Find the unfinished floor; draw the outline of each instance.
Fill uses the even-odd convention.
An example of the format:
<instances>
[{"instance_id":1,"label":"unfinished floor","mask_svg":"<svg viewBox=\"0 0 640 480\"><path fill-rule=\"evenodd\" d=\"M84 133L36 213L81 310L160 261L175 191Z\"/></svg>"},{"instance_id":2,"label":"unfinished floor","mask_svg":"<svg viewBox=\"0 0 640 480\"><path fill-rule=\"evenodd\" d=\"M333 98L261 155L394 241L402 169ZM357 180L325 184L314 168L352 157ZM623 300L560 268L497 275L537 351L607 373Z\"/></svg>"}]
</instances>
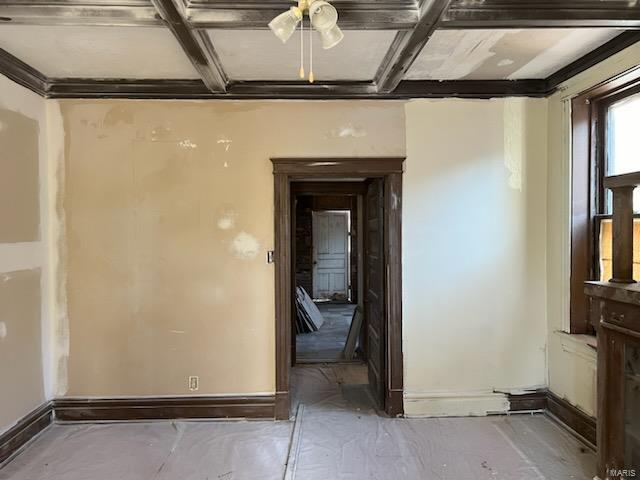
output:
<instances>
[{"instance_id":1,"label":"unfinished floor","mask_svg":"<svg viewBox=\"0 0 640 480\"><path fill-rule=\"evenodd\" d=\"M366 368L362 365L301 366L293 371L294 410L299 412L296 431L300 435L293 435L294 421L215 421L203 422L169 421L119 424L54 424L0 471L0 480L154 480L169 479L192 480L218 479L233 480L263 479L334 480L395 479L420 480L562 480L566 479L591 480L595 473L595 454L545 416L528 414L471 418L396 419L379 416L373 408L366 386Z\"/></svg>"},{"instance_id":2,"label":"unfinished floor","mask_svg":"<svg viewBox=\"0 0 640 480\"><path fill-rule=\"evenodd\" d=\"M317 305L325 321L318 331L314 332L296 335L296 361L300 363L329 362L336 362L344 359L343 351L356 305L352 304L326 302L328 303L318 303Z\"/></svg>"}]
</instances>

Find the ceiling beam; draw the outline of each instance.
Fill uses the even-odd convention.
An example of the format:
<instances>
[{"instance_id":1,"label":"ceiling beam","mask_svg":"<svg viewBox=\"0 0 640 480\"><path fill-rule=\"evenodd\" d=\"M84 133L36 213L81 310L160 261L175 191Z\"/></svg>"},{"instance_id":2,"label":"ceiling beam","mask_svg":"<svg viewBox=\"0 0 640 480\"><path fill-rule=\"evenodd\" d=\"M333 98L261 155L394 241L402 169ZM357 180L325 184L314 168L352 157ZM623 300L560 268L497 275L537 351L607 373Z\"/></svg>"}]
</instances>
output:
<instances>
[{"instance_id":1,"label":"ceiling beam","mask_svg":"<svg viewBox=\"0 0 640 480\"><path fill-rule=\"evenodd\" d=\"M162 26L162 20L155 8L146 0L120 0L111 4L86 1L68 0L64 2L49 0L49 2L41 0L8 0L0 2L0 23L39 25L92 26Z\"/></svg>"},{"instance_id":2,"label":"ceiling beam","mask_svg":"<svg viewBox=\"0 0 640 480\"><path fill-rule=\"evenodd\" d=\"M182 47L184 52L200 75L203 82L211 92L224 92L228 81L220 61L206 32L191 30L186 24L178 6L171 0L151 0L157 10Z\"/></svg>"},{"instance_id":3,"label":"ceiling beam","mask_svg":"<svg viewBox=\"0 0 640 480\"><path fill-rule=\"evenodd\" d=\"M636 43L640 42L640 31L633 31L624 32L592 51L549 76L546 80L548 84L548 90L553 91L562 83L574 76L580 73Z\"/></svg>"},{"instance_id":4,"label":"ceiling beam","mask_svg":"<svg viewBox=\"0 0 640 480\"><path fill-rule=\"evenodd\" d=\"M319 100L344 99L378 99L385 100L419 98L488 98L522 96L533 97L543 97L549 94L546 80L521 80L517 81L497 80L477 81L465 80L443 81L402 81L395 91L384 94L377 92L376 87L372 82L319 82L313 85L302 82L268 82L264 81L230 82L226 92L214 93L208 90L200 80L107 80L85 79L51 79L49 88L46 94L47 98L116 98L139 99L230 99L234 100L255 99L296 99Z\"/></svg>"},{"instance_id":5,"label":"ceiling beam","mask_svg":"<svg viewBox=\"0 0 640 480\"><path fill-rule=\"evenodd\" d=\"M487 0L480 2L473 2L466 0L453 0L450 7L443 17L439 28L460 29L534 28L567 28L600 27L635 29L640 29L640 3L636 1L619 0Z\"/></svg>"},{"instance_id":6,"label":"ceiling beam","mask_svg":"<svg viewBox=\"0 0 640 480\"><path fill-rule=\"evenodd\" d=\"M185 16L190 25L199 28L243 29L266 29L268 24L274 17L288 9L293 3L285 1L267 1L224 2L226 1L204 2L191 1L187 5ZM343 1L337 0L332 2L338 11L340 28L346 30L405 30L413 28L417 23L419 16L419 11L416 3L412 1L398 2L373 0L365 1Z\"/></svg>"},{"instance_id":7,"label":"ceiling beam","mask_svg":"<svg viewBox=\"0 0 640 480\"><path fill-rule=\"evenodd\" d=\"M419 22L412 30L398 33L377 72L375 81L379 92L388 93L394 90L399 84L438 26L440 19L446 11L451 0L425 0Z\"/></svg>"},{"instance_id":8,"label":"ceiling beam","mask_svg":"<svg viewBox=\"0 0 640 480\"><path fill-rule=\"evenodd\" d=\"M66 0L62 2L54 0L1 0L0 5L0 22L20 24L51 25L140 26L160 26L162 21L155 8L146 0L114 0L110 2L91 0ZM266 29L269 22L277 15L288 9L292 5L289 1L275 0L228 2L222 1L206 2L177 0L186 22L191 28L254 29ZM414 0L396 1L367 0L369 1L337 0L333 2L340 14L340 27L344 29L373 30L404 30L413 28L418 21L419 11Z\"/></svg>"},{"instance_id":9,"label":"ceiling beam","mask_svg":"<svg viewBox=\"0 0 640 480\"><path fill-rule=\"evenodd\" d=\"M3 49L0 49L0 74L4 75L8 78L22 86L44 97L47 93L49 86L47 77L39 71L23 62Z\"/></svg>"}]
</instances>

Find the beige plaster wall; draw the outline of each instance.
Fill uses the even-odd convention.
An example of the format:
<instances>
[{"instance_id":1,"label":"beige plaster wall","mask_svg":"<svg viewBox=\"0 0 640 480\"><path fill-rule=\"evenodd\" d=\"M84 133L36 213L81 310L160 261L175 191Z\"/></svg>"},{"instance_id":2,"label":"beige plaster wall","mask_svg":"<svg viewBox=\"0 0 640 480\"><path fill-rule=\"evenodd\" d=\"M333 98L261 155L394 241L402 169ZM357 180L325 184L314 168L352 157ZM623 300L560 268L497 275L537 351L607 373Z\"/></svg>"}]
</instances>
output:
<instances>
[{"instance_id":1,"label":"beige plaster wall","mask_svg":"<svg viewBox=\"0 0 640 480\"><path fill-rule=\"evenodd\" d=\"M563 84L557 93L549 98L548 123L548 166L547 189L548 193L547 226L547 290L548 298L547 313L549 337L548 341L549 375L549 389L590 415L596 415L596 350L590 345L591 341L583 336L569 334L570 247L571 137L571 99L580 93L631 68L637 68L640 63L640 44L636 44L611 57Z\"/></svg>"},{"instance_id":2,"label":"beige plaster wall","mask_svg":"<svg viewBox=\"0 0 640 480\"><path fill-rule=\"evenodd\" d=\"M10 428L21 418L40 405L49 395L48 358L46 354L51 338L48 333L48 303L41 300L48 294L47 205L47 150L45 100L0 75L0 391L0 433Z\"/></svg>"},{"instance_id":3,"label":"beige plaster wall","mask_svg":"<svg viewBox=\"0 0 640 480\"><path fill-rule=\"evenodd\" d=\"M404 155L404 104L396 102L235 102L61 101L60 107L64 121L65 145L63 209L65 224L66 287L69 346L67 396L92 396L200 394L248 394L274 391L274 269L266 261L267 250L273 249L273 181L270 156L369 156ZM199 392L188 391L188 375L200 376Z\"/></svg>"},{"instance_id":4,"label":"beige plaster wall","mask_svg":"<svg viewBox=\"0 0 640 480\"><path fill-rule=\"evenodd\" d=\"M409 416L477 415L506 411L509 405L505 394L546 386L546 129L546 99L513 99L487 100L415 100L407 104L407 158L404 179L403 232L403 305L404 311L405 411Z\"/></svg>"}]
</instances>

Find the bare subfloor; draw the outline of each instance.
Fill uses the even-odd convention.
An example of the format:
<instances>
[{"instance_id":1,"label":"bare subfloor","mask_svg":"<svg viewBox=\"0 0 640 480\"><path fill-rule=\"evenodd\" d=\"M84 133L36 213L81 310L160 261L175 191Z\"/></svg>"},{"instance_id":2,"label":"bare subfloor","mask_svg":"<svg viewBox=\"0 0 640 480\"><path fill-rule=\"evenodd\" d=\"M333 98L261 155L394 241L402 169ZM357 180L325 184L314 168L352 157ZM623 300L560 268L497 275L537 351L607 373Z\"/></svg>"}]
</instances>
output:
<instances>
[{"instance_id":1,"label":"bare subfloor","mask_svg":"<svg viewBox=\"0 0 640 480\"><path fill-rule=\"evenodd\" d=\"M293 373L294 409L301 405L296 430L301 434L292 436L293 422L253 421L187 422L154 422L131 424L72 425L53 425L21 454L0 470L0 479L25 480L156 480L160 479L197 480L283 479L290 450L287 479L308 480L395 480L399 479L424 480L538 480L593 479L595 456L561 428L542 415L519 415L476 418L394 419L377 416L366 388L366 367L358 365L296 367Z\"/></svg>"},{"instance_id":2,"label":"bare subfloor","mask_svg":"<svg viewBox=\"0 0 640 480\"><path fill-rule=\"evenodd\" d=\"M296 360L301 363L312 362L328 362L341 361L343 358L343 351L353 315L356 305L351 304L319 303L318 307L325 321L317 332L296 335Z\"/></svg>"}]
</instances>

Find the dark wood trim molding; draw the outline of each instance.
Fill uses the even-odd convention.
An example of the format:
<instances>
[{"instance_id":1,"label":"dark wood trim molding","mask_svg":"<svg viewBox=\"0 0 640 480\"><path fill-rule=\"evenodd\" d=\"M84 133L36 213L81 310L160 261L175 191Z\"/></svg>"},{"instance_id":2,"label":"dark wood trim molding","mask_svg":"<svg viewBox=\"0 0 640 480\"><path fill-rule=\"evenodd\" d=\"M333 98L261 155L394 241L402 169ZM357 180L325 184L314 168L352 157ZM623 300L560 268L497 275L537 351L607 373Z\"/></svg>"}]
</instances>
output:
<instances>
[{"instance_id":1,"label":"dark wood trim molding","mask_svg":"<svg viewBox=\"0 0 640 480\"><path fill-rule=\"evenodd\" d=\"M344 157L322 157L314 158L307 157L303 158L273 158L273 174L286 174L294 179L298 177L311 178L320 176L333 177L361 177L380 177L390 174L403 172L404 157L386 157L366 158Z\"/></svg>"},{"instance_id":2,"label":"dark wood trim molding","mask_svg":"<svg viewBox=\"0 0 640 480\"><path fill-rule=\"evenodd\" d=\"M93 26L162 26L162 18L148 0L114 0L112 4L81 1L68 1L52 0L48 2L40 0L5 0L0 3L0 21L13 24L38 25Z\"/></svg>"},{"instance_id":3,"label":"dark wood trim molding","mask_svg":"<svg viewBox=\"0 0 640 480\"><path fill-rule=\"evenodd\" d=\"M468 98L482 99L521 96L540 98L550 95L554 91L549 89L547 82L543 79L535 79L531 80L446 80L442 81L434 80L404 80L400 82L396 89L388 94L392 98Z\"/></svg>"},{"instance_id":4,"label":"dark wood trim molding","mask_svg":"<svg viewBox=\"0 0 640 480\"><path fill-rule=\"evenodd\" d=\"M0 17L17 24L50 25L152 26L162 24L161 18L147 0L116 0L94 4L86 1L34 0L4 0L0 6ZM232 29L266 29L270 20L287 9L292 4L282 0L247 1L243 2L215 1L196 1L183 0L180 7L189 26L193 28ZM398 2L335 0L334 4L340 12L340 27L347 30L351 29L400 30L412 28L418 21L418 9L414 0Z\"/></svg>"},{"instance_id":5,"label":"dark wood trim molding","mask_svg":"<svg viewBox=\"0 0 640 480\"><path fill-rule=\"evenodd\" d=\"M553 91L562 83L608 58L640 41L640 31L628 31L622 33L616 37L551 75L546 79L548 91Z\"/></svg>"},{"instance_id":6,"label":"dark wood trim molding","mask_svg":"<svg viewBox=\"0 0 640 480\"><path fill-rule=\"evenodd\" d=\"M271 0L259 5L249 2L231 6L225 2L211 2L200 0L153 0L155 8L146 0L120 0L113 4L87 5L78 1L9 0L0 4L0 22L24 24L103 25L165 25L170 29L203 80L56 78L49 78L5 51L0 49L0 73L46 98L203 99L352 99L477 98L481 99L516 96L545 97L555 92L560 84L609 57L640 41L640 27L625 32L545 79L501 80L402 80L405 74L434 31L451 25L451 18L464 12L481 11L481 16L502 15L492 3L498 0L471 4L457 0L437 0L423 3L426 11L419 12L413 0L386 4L375 1L336 0L343 28L399 30L372 81L342 81L310 83L297 81L235 81L228 78L205 28L265 28L269 20L287 6L286 2ZM541 14L534 8L531 13L518 2L506 2L507 16L514 15L508 8L525 15L554 15L563 19L573 11L568 2L558 2L560 8L543 4ZM604 10L595 8L601 3L590 0L578 9L580 15L602 16L612 11L611 22L623 11L638 13L639 8L625 8L620 1L610 2Z\"/></svg>"},{"instance_id":7,"label":"dark wood trim molding","mask_svg":"<svg viewBox=\"0 0 640 480\"><path fill-rule=\"evenodd\" d=\"M49 89L42 95L48 98L118 98L141 99L228 99L232 100L253 99L298 99L321 100L341 99L366 100L376 99L385 100L420 98L478 98L482 99L514 96L545 97L550 93L544 80L519 80L515 81L499 80L479 81L467 80L445 81L402 81L395 91L387 93L377 93L375 85L370 82L317 82L311 85L300 82L270 82L266 81L230 82L225 93L211 93L200 80L65 79L50 79Z\"/></svg>"},{"instance_id":8,"label":"dark wood trim molding","mask_svg":"<svg viewBox=\"0 0 640 480\"><path fill-rule=\"evenodd\" d=\"M360 182L354 182L350 181L346 182L328 182L307 181L303 182L296 182L291 185L292 194L297 195L343 195L347 196L362 195L366 194L366 185L364 181Z\"/></svg>"},{"instance_id":9,"label":"dark wood trim molding","mask_svg":"<svg viewBox=\"0 0 640 480\"><path fill-rule=\"evenodd\" d=\"M211 92L222 92L226 91L227 78L220 61L206 33L192 30L186 23L180 11L173 0L151 0L153 4L193 65L200 75L204 83Z\"/></svg>"},{"instance_id":10,"label":"dark wood trim molding","mask_svg":"<svg viewBox=\"0 0 640 480\"><path fill-rule=\"evenodd\" d=\"M547 411L553 418L558 420L567 427L570 431L578 436L581 440L585 441L594 448L596 444L596 419L583 412L568 402L549 391L547 394Z\"/></svg>"},{"instance_id":11,"label":"dark wood trim molding","mask_svg":"<svg viewBox=\"0 0 640 480\"><path fill-rule=\"evenodd\" d=\"M14 427L0 435L0 465L15 456L28 442L36 437L56 420L70 422L123 421L224 418L289 419L289 390L278 392L274 395L236 397L140 397L96 399L88 398L59 398L45 403L21 419ZM592 448L596 446L596 420L546 389L519 395L508 394L510 412L533 411L539 410L544 411ZM387 413L397 416L403 414L402 365L396 365L396 377L391 379L393 388L388 390L388 404ZM288 385L288 365L284 371L278 371L280 386ZM286 349L277 341L280 354L286 359ZM392 334L391 341L396 342L401 331Z\"/></svg>"},{"instance_id":12,"label":"dark wood trim molding","mask_svg":"<svg viewBox=\"0 0 640 480\"><path fill-rule=\"evenodd\" d=\"M547 409L547 402L548 392L545 388L537 391L520 394L507 394L510 406L509 411L512 412L537 411L543 411Z\"/></svg>"},{"instance_id":13,"label":"dark wood trim molding","mask_svg":"<svg viewBox=\"0 0 640 480\"><path fill-rule=\"evenodd\" d=\"M144 398L144 397L94 399L88 398L62 398L53 400L53 406L56 420L69 421L111 421L134 420L178 419L237 418L274 418L275 405L276 401L273 395L263 396L245 396L161 397Z\"/></svg>"},{"instance_id":14,"label":"dark wood trim molding","mask_svg":"<svg viewBox=\"0 0 640 480\"><path fill-rule=\"evenodd\" d=\"M47 402L24 417L13 427L9 430L0 435L0 465L9 459L19 451L28 442L39 434L51 424L53 419L52 402Z\"/></svg>"},{"instance_id":15,"label":"dark wood trim molding","mask_svg":"<svg viewBox=\"0 0 640 480\"><path fill-rule=\"evenodd\" d=\"M75 79L57 78L51 80L50 86L46 94L46 98L116 98L139 99L188 99L209 98L213 95L201 80L169 80L119 79Z\"/></svg>"},{"instance_id":16,"label":"dark wood trim molding","mask_svg":"<svg viewBox=\"0 0 640 480\"><path fill-rule=\"evenodd\" d=\"M571 256L570 301L570 333L590 334L594 331L589 319L589 303L584 291L584 282L598 278L597 265L598 248L596 231L598 214L602 213L599 179L599 172L603 169L604 141L601 137L603 130L598 128L598 124L603 124L602 112L606 103L610 97L637 87L640 81L640 67L636 67L590 89L572 99L572 114L571 203Z\"/></svg>"},{"instance_id":17,"label":"dark wood trim molding","mask_svg":"<svg viewBox=\"0 0 640 480\"><path fill-rule=\"evenodd\" d=\"M291 247L292 218L291 205L291 184L297 180L344 177L384 178L385 198L385 251L394 253L387 256L386 280L387 290L386 308L387 336L387 359L385 385L385 410L388 415L398 416L403 414L403 388L401 259L401 189L404 157L382 157L378 158L272 158L274 179L275 267L276 337L276 419L289 418L290 400L289 396L290 380L292 323L293 307L291 294L294 286L293 266Z\"/></svg>"},{"instance_id":18,"label":"dark wood trim molding","mask_svg":"<svg viewBox=\"0 0 640 480\"><path fill-rule=\"evenodd\" d=\"M43 97L47 95L48 81L46 77L40 72L20 60L3 49L0 49L0 73L22 86L35 92Z\"/></svg>"},{"instance_id":19,"label":"dark wood trim molding","mask_svg":"<svg viewBox=\"0 0 640 480\"><path fill-rule=\"evenodd\" d=\"M399 84L436 29L441 18L446 11L451 0L434 0L430 2L423 2L424 9L421 13L419 22L411 31L398 34L384 59L383 63L378 70L375 81L378 91L383 93L393 91Z\"/></svg>"},{"instance_id":20,"label":"dark wood trim molding","mask_svg":"<svg viewBox=\"0 0 640 480\"><path fill-rule=\"evenodd\" d=\"M520 412L543 411L551 418L559 423L579 439L595 450L596 442L596 419L588 415L564 399L559 397L547 389L536 390L538 391L521 394L507 394L510 405L509 411L515 413Z\"/></svg>"},{"instance_id":21,"label":"dark wood trim molding","mask_svg":"<svg viewBox=\"0 0 640 480\"><path fill-rule=\"evenodd\" d=\"M534 0L486 0L482 2L470 2L466 0L454 0L444 16L440 28L471 29L520 28L570 28L583 27L640 28L640 10L627 0L609 0L605 2L597 0L582 0L578 2L567 0L548 1L542 2ZM0 6L0 19L16 24L53 25L153 26L162 24L161 18L147 0L120 0L93 2L74 0L4 0ZM288 2L282 0L246 1L241 2L194 0L178 0L188 25L193 28L240 29L266 29L269 21L288 7ZM419 2L412 0L385 2L373 0L333 0L334 4L340 13L340 25L342 29L410 30L418 24L420 15Z\"/></svg>"},{"instance_id":22,"label":"dark wood trim molding","mask_svg":"<svg viewBox=\"0 0 640 480\"><path fill-rule=\"evenodd\" d=\"M233 4L229 2L210 2L187 0L186 15L188 22L196 28L251 29L266 29L270 20L288 8L291 4L285 1L277 0L268 0L260 2L241 2ZM400 30L411 29L417 23L419 12L415 1L407 0L400 2L382 2L374 0L357 1L351 0L334 0L333 3L340 13L340 28L347 30Z\"/></svg>"},{"instance_id":23,"label":"dark wood trim molding","mask_svg":"<svg viewBox=\"0 0 640 480\"><path fill-rule=\"evenodd\" d=\"M640 9L632 2L621 0L609 0L605 2L598 0L583 0L579 1L565 0L546 1L532 0L487 0L480 2L470 2L466 0L454 0L442 20L440 28L462 29L466 28L481 29L516 28L567 28L590 27L627 28L640 28Z\"/></svg>"}]
</instances>

